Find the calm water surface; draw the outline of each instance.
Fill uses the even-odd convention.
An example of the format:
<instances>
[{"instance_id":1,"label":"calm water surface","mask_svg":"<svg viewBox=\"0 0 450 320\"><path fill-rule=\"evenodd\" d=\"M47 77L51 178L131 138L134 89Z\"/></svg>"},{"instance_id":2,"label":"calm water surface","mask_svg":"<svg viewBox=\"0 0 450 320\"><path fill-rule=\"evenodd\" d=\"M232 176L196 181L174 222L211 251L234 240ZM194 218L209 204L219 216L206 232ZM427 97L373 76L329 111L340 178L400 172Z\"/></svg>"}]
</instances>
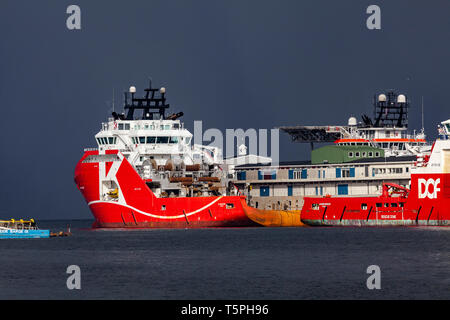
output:
<instances>
[{"instance_id":1,"label":"calm water surface","mask_svg":"<svg viewBox=\"0 0 450 320\"><path fill-rule=\"evenodd\" d=\"M48 239L0 240L0 299L450 299L450 228L268 228L152 230L90 230L91 221L40 221L40 229L64 230L69 222L74 236ZM81 290L68 290L66 286L67 277L66 270L68 265L78 265L81 269ZM376 264L381 268L381 290L367 290L367 266Z\"/></svg>"}]
</instances>

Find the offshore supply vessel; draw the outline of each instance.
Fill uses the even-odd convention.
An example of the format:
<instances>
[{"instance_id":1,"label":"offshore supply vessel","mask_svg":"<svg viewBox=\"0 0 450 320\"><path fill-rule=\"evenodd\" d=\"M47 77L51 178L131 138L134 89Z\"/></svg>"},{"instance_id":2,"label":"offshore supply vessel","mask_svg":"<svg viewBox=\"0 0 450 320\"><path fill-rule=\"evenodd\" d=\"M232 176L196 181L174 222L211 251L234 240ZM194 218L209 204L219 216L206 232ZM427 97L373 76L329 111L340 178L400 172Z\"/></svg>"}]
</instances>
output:
<instances>
[{"instance_id":1,"label":"offshore supply vessel","mask_svg":"<svg viewBox=\"0 0 450 320\"><path fill-rule=\"evenodd\" d=\"M184 113L165 114L170 105L166 103L166 88L152 88L150 80L149 88L145 89L145 94L141 99L135 96L136 88L131 85L129 92L125 92L125 113L119 114L114 112L95 137L99 148L87 149L75 168L75 183L85 199L95 219L93 227L108 228L185 228L206 227L257 226L254 222L245 215L243 208L246 204L245 197L239 195L221 167L222 161L222 151L218 148L209 146L191 145L192 135L179 119Z\"/></svg>"},{"instance_id":2,"label":"offshore supply vessel","mask_svg":"<svg viewBox=\"0 0 450 320\"><path fill-rule=\"evenodd\" d=\"M434 142L430 155L421 159L415 165L411 172L411 183L409 188L389 183L383 184L383 191L380 196L352 197L345 196L305 197L302 212L302 221L309 225L332 226L337 225L341 226L388 225L415 225L438 226L450 226L450 119L441 123L439 130L439 139Z\"/></svg>"},{"instance_id":3,"label":"offshore supply vessel","mask_svg":"<svg viewBox=\"0 0 450 320\"><path fill-rule=\"evenodd\" d=\"M372 119L363 114L361 123L355 117L350 117L347 125L297 126L279 127L291 136L293 142L310 143L312 148L310 161L292 161L275 164L266 163L240 165L235 168L236 174L234 182L247 196L249 207L245 210L250 218L264 226L302 226L301 214L305 197L316 196L375 196L382 192L384 182L395 184L405 188L409 187L412 169L416 161L425 159L430 155L431 144L427 143L423 128L417 133L408 133L408 111L410 103L407 96L390 90L374 96L373 106L374 114ZM313 143L329 143L322 147L314 148Z\"/></svg>"}]
</instances>

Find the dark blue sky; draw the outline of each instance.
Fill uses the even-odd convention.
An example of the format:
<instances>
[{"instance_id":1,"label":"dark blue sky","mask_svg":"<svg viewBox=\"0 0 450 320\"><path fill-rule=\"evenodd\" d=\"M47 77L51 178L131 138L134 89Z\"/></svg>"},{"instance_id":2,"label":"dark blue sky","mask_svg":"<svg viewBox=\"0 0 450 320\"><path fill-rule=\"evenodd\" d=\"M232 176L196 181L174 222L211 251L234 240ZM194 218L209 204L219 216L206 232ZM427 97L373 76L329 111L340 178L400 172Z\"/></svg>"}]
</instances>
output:
<instances>
[{"instance_id":1,"label":"dark blue sky","mask_svg":"<svg viewBox=\"0 0 450 320\"><path fill-rule=\"evenodd\" d=\"M425 128L430 138L434 138L437 123L449 118L450 35L449 2L445 1L264 1L167 0L155 1L17 1L1 0L0 7L1 56L0 91L2 109L1 200L0 218L20 217L51 218L92 218L88 208L73 182L74 167L86 147L94 146L94 135L109 115L112 89L116 92L116 107L122 100L122 92L132 84L142 91L150 75L155 86L165 85L172 111L185 111L184 122L192 130L194 120L203 120L204 128L270 128L283 125L310 124L344 124L350 115L372 114L373 93L392 88L407 94L411 100L410 129L420 129L420 99L423 94L425 102ZM301 160L309 158L309 146L290 143L288 136L281 134L281 160ZM82 31L69 31L66 27L66 8L71 4L80 5L82 14ZM367 30L366 25L366 7L375 3L381 7L381 30Z\"/></svg>"}]
</instances>

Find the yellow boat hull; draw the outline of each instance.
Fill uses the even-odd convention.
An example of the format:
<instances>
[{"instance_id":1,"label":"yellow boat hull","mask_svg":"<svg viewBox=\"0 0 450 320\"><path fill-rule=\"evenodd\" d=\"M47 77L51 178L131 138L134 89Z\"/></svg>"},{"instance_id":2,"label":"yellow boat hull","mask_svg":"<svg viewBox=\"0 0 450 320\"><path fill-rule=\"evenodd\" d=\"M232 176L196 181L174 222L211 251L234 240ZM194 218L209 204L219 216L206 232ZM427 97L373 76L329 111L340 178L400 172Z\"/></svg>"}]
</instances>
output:
<instances>
[{"instance_id":1,"label":"yellow boat hull","mask_svg":"<svg viewBox=\"0 0 450 320\"><path fill-rule=\"evenodd\" d=\"M249 206L245 203L243 203L243 207L244 211L248 218L257 223L263 226L270 227L302 227L306 226L301 220L301 210L265 210L254 208Z\"/></svg>"}]
</instances>

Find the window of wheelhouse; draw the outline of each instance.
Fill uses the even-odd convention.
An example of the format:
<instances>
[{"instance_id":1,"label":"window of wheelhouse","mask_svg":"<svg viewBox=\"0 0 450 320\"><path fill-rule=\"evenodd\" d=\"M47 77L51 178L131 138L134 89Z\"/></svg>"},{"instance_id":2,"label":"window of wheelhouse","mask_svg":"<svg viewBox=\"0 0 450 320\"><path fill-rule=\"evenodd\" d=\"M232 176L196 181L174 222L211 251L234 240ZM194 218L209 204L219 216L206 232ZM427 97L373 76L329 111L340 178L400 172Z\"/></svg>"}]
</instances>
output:
<instances>
[{"instance_id":1,"label":"window of wheelhouse","mask_svg":"<svg viewBox=\"0 0 450 320\"><path fill-rule=\"evenodd\" d=\"M170 144L174 144L178 143L178 137L171 137L169 138L169 142Z\"/></svg>"},{"instance_id":2,"label":"window of wheelhouse","mask_svg":"<svg viewBox=\"0 0 450 320\"><path fill-rule=\"evenodd\" d=\"M152 144L156 143L156 137L150 136L148 137L146 137L146 143L148 144Z\"/></svg>"},{"instance_id":3,"label":"window of wheelhouse","mask_svg":"<svg viewBox=\"0 0 450 320\"><path fill-rule=\"evenodd\" d=\"M169 139L169 137L157 137L156 142L156 143L160 144L164 144L168 143Z\"/></svg>"}]
</instances>

